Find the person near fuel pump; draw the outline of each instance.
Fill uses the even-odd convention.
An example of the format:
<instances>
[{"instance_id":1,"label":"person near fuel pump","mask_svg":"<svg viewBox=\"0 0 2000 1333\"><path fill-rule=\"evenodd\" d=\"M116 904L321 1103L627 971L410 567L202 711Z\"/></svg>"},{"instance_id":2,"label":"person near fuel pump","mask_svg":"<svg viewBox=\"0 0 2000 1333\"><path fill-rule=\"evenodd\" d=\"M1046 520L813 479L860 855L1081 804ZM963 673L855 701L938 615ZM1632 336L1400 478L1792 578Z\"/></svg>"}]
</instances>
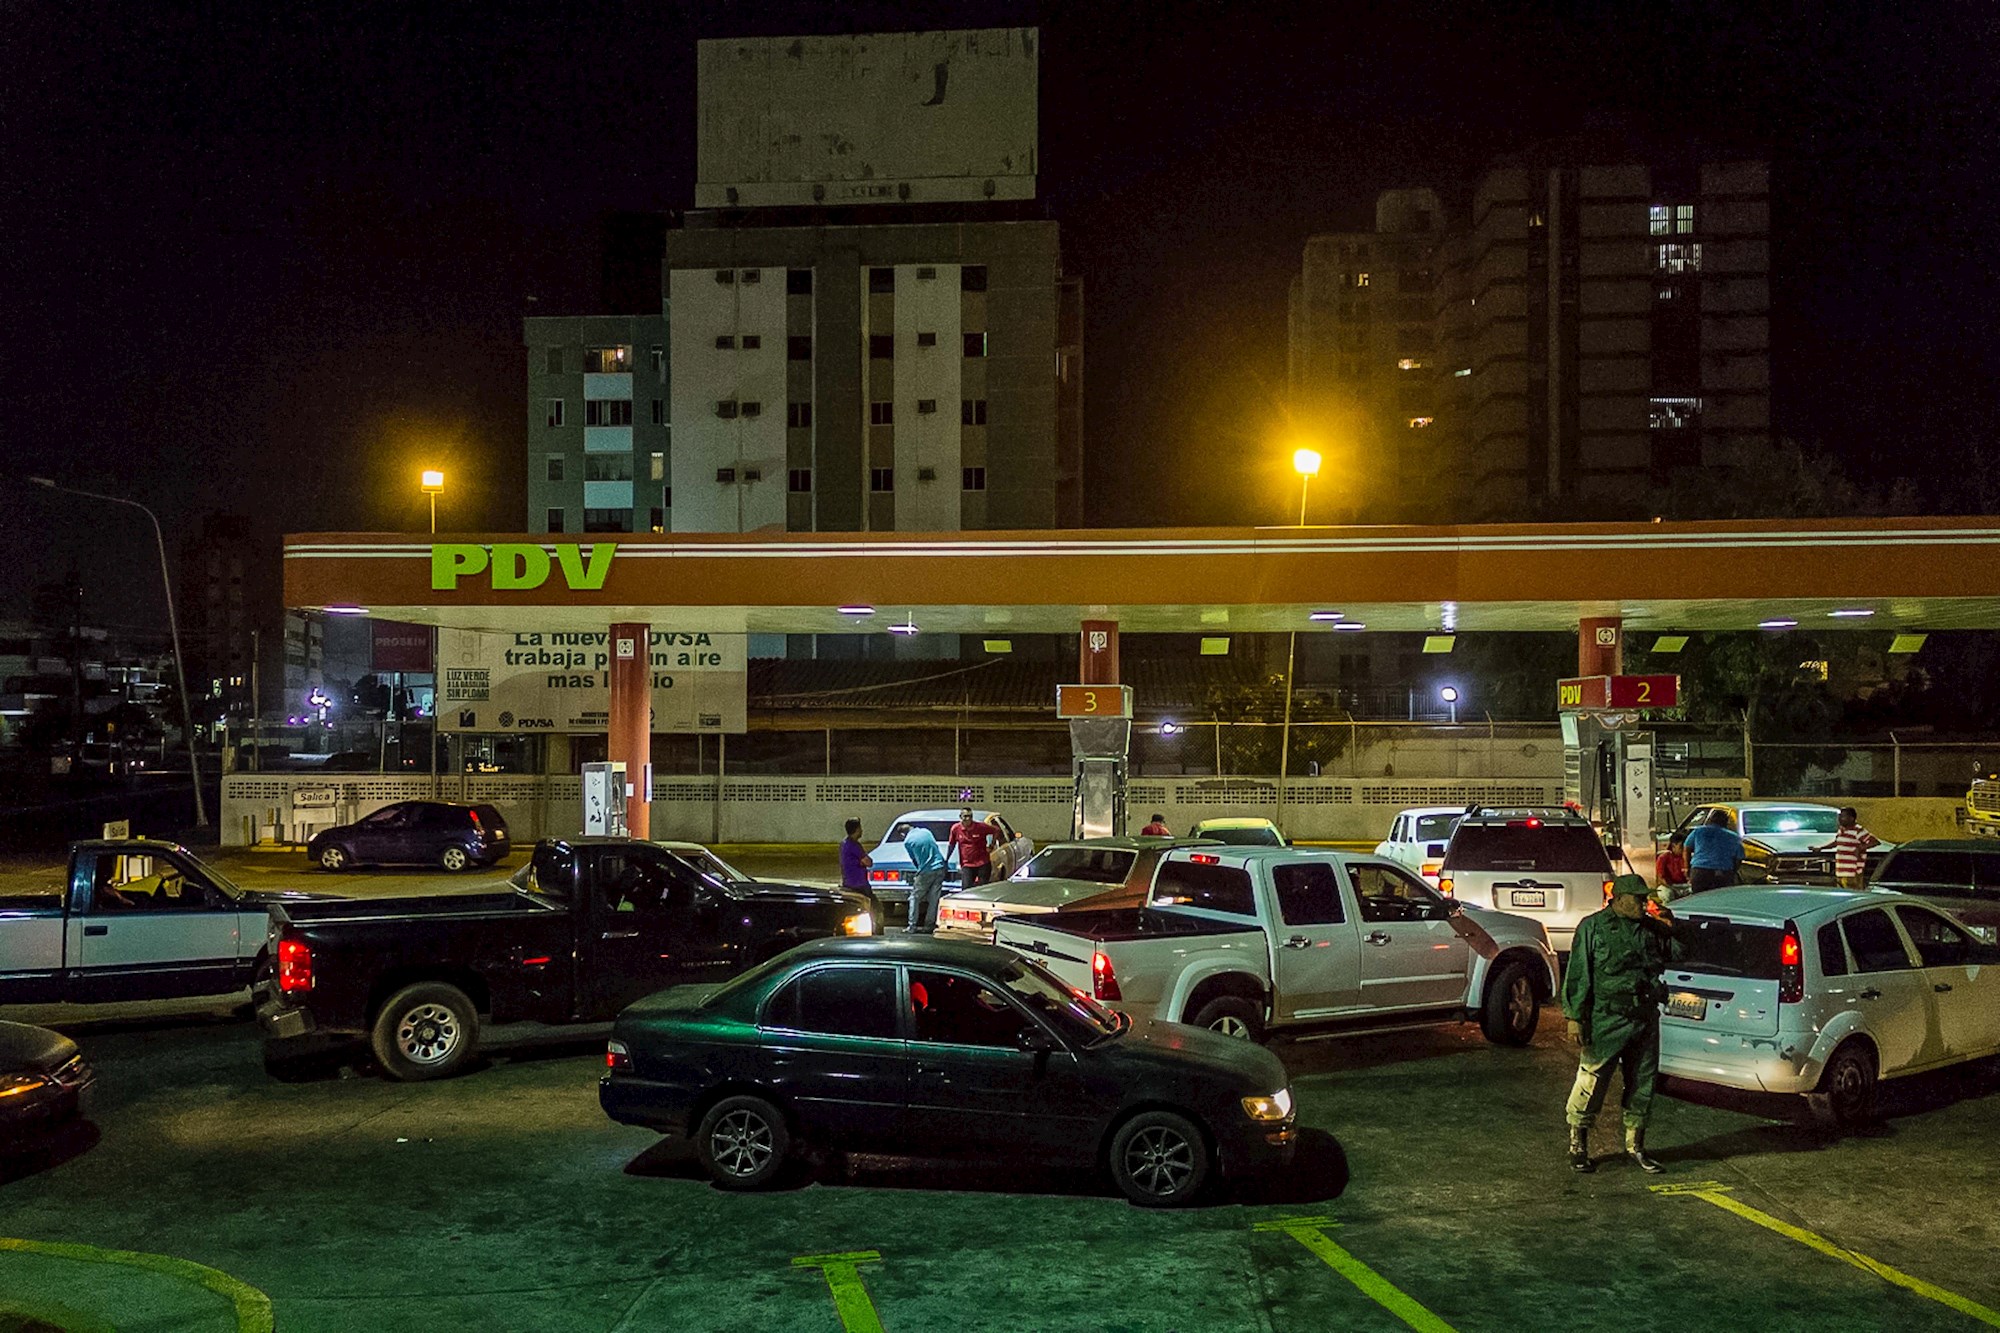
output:
<instances>
[{"instance_id":1,"label":"person near fuel pump","mask_svg":"<svg viewBox=\"0 0 2000 1333\"><path fill-rule=\"evenodd\" d=\"M1622 1078L1621 1102L1625 1153L1648 1175L1665 1169L1645 1152L1645 1131L1658 1073L1660 1006L1666 994L1662 976L1667 966L1683 954L1672 913L1663 907L1648 908L1648 887L1643 877L1629 873L1615 878L1611 902L1579 923L1563 979L1562 998L1570 1039L1580 1046L1579 1068L1565 1109L1569 1129L1568 1160L1572 1169L1583 1174L1597 1169L1589 1148L1589 1133L1606 1098L1614 1068Z\"/></svg>"},{"instance_id":2,"label":"person near fuel pump","mask_svg":"<svg viewBox=\"0 0 2000 1333\"><path fill-rule=\"evenodd\" d=\"M1689 888L1692 893L1734 885L1744 857L1744 847L1741 837L1732 826L1731 815L1725 810L1719 808L1711 811L1705 822L1692 829L1684 839L1689 871Z\"/></svg>"}]
</instances>

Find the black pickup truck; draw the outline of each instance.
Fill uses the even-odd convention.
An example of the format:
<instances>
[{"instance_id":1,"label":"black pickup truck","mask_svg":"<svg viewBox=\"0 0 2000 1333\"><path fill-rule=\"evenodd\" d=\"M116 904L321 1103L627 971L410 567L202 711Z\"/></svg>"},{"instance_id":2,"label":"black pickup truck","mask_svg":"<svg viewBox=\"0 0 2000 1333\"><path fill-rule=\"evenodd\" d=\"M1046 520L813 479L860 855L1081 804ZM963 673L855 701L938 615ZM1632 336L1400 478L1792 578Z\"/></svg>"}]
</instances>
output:
<instances>
[{"instance_id":1,"label":"black pickup truck","mask_svg":"<svg viewBox=\"0 0 2000 1333\"><path fill-rule=\"evenodd\" d=\"M275 1071L366 1038L381 1069L397 1080L429 1080L458 1072L476 1055L482 1022L564 1024L609 1020L634 1000L674 985L720 981L813 937L873 934L877 924L871 899L849 891L760 881L724 882L657 844L619 837L542 840L508 892L314 903L273 907L267 949L274 966L258 987L258 1017L266 1036L266 1064Z\"/></svg>"}]
</instances>

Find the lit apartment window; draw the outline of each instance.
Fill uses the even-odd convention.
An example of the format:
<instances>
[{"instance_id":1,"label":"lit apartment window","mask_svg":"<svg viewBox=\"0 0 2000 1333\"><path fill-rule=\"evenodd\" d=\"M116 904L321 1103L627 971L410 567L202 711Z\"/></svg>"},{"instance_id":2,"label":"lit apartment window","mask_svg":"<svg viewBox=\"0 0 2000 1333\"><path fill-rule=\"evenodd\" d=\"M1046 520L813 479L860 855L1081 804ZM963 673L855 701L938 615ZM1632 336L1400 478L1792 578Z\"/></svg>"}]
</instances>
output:
<instances>
[{"instance_id":1,"label":"lit apartment window","mask_svg":"<svg viewBox=\"0 0 2000 1333\"><path fill-rule=\"evenodd\" d=\"M1703 400L1698 397L1654 397L1649 400L1650 427L1655 430L1674 430L1687 429L1698 425L1703 407Z\"/></svg>"},{"instance_id":2,"label":"lit apartment window","mask_svg":"<svg viewBox=\"0 0 2000 1333\"><path fill-rule=\"evenodd\" d=\"M934 414L937 410L937 399L919 399L917 405L917 410L920 415Z\"/></svg>"},{"instance_id":3,"label":"lit apartment window","mask_svg":"<svg viewBox=\"0 0 2000 1333\"><path fill-rule=\"evenodd\" d=\"M868 340L868 350L870 359L892 359L894 355L894 335L872 334Z\"/></svg>"},{"instance_id":4,"label":"lit apartment window","mask_svg":"<svg viewBox=\"0 0 2000 1333\"><path fill-rule=\"evenodd\" d=\"M1425 369L1429 367L1429 361L1423 358L1405 357L1398 360L1397 365L1399 370L1408 371Z\"/></svg>"},{"instance_id":5,"label":"lit apartment window","mask_svg":"<svg viewBox=\"0 0 2000 1333\"><path fill-rule=\"evenodd\" d=\"M547 405L547 426L552 427L561 427L564 423L564 399L549 399Z\"/></svg>"},{"instance_id":6,"label":"lit apartment window","mask_svg":"<svg viewBox=\"0 0 2000 1333\"><path fill-rule=\"evenodd\" d=\"M1473 372L1471 367L1463 367L1453 370L1453 377L1467 377L1471 376Z\"/></svg>"},{"instance_id":7,"label":"lit apartment window","mask_svg":"<svg viewBox=\"0 0 2000 1333\"><path fill-rule=\"evenodd\" d=\"M876 426L884 426L893 424L893 402L885 400L871 401L870 408L870 424Z\"/></svg>"},{"instance_id":8,"label":"lit apartment window","mask_svg":"<svg viewBox=\"0 0 2000 1333\"><path fill-rule=\"evenodd\" d=\"M552 482L560 482L564 480L564 457L559 455L549 455L546 460L546 480Z\"/></svg>"},{"instance_id":9,"label":"lit apartment window","mask_svg":"<svg viewBox=\"0 0 2000 1333\"><path fill-rule=\"evenodd\" d=\"M1353 286L1357 288L1367 288L1370 284L1370 274L1365 271L1359 271L1354 274Z\"/></svg>"},{"instance_id":10,"label":"lit apartment window","mask_svg":"<svg viewBox=\"0 0 2000 1333\"><path fill-rule=\"evenodd\" d=\"M787 273L787 295L810 295L813 290L813 271L809 269L790 269Z\"/></svg>"},{"instance_id":11,"label":"lit apartment window","mask_svg":"<svg viewBox=\"0 0 2000 1333\"><path fill-rule=\"evenodd\" d=\"M983 332L963 334L963 355L967 358L982 358L986 356L987 348L987 335Z\"/></svg>"},{"instance_id":12,"label":"lit apartment window","mask_svg":"<svg viewBox=\"0 0 2000 1333\"><path fill-rule=\"evenodd\" d=\"M1702 247L1700 243L1667 243L1656 246L1656 271L1673 274L1700 272L1702 265Z\"/></svg>"},{"instance_id":13,"label":"lit apartment window","mask_svg":"<svg viewBox=\"0 0 2000 1333\"><path fill-rule=\"evenodd\" d=\"M736 343L733 335L724 334L715 337L715 347L719 350L734 350Z\"/></svg>"},{"instance_id":14,"label":"lit apartment window","mask_svg":"<svg viewBox=\"0 0 2000 1333\"><path fill-rule=\"evenodd\" d=\"M586 400L586 426L628 426L632 424L632 404L630 399L598 400Z\"/></svg>"},{"instance_id":15,"label":"lit apartment window","mask_svg":"<svg viewBox=\"0 0 2000 1333\"><path fill-rule=\"evenodd\" d=\"M1694 206L1690 204L1651 205L1649 216L1651 234L1657 236L1691 234L1694 230Z\"/></svg>"},{"instance_id":16,"label":"lit apartment window","mask_svg":"<svg viewBox=\"0 0 2000 1333\"><path fill-rule=\"evenodd\" d=\"M1434 418L1427 416L1416 416L1408 419L1408 428L1413 429L1421 429L1429 427L1433 422Z\"/></svg>"},{"instance_id":17,"label":"lit apartment window","mask_svg":"<svg viewBox=\"0 0 2000 1333\"><path fill-rule=\"evenodd\" d=\"M761 335L747 334L742 336L740 345L743 350L761 350Z\"/></svg>"},{"instance_id":18,"label":"lit apartment window","mask_svg":"<svg viewBox=\"0 0 2000 1333\"><path fill-rule=\"evenodd\" d=\"M547 353L546 369L549 375L558 375L562 373L563 356L561 348L550 348Z\"/></svg>"},{"instance_id":19,"label":"lit apartment window","mask_svg":"<svg viewBox=\"0 0 2000 1333\"><path fill-rule=\"evenodd\" d=\"M592 454L585 457L585 480L590 481L628 481L633 479L633 461L630 454Z\"/></svg>"},{"instance_id":20,"label":"lit apartment window","mask_svg":"<svg viewBox=\"0 0 2000 1333\"><path fill-rule=\"evenodd\" d=\"M894 491L894 469L886 468L870 468L870 487L872 493L889 493Z\"/></svg>"},{"instance_id":21,"label":"lit apartment window","mask_svg":"<svg viewBox=\"0 0 2000 1333\"><path fill-rule=\"evenodd\" d=\"M789 361L804 361L812 359L812 339L810 335L794 335L787 338L787 352Z\"/></svg>"},{"instance_id":22,"label":"lit apartment window","mask_svg":"<svg viewBox=\"0 0 2000 1333\"><path fill-rule=\"evenodd\" d=\"M545 512L546 530L551 533L563 533L565 529L565 510L561 508L550 508Z\"/></svg>"},{"instance_id":23,"label":"lit apartment window","mask_svg":"<svg viewBox=\"0 0 2000 1333\"><path fill-rule=\"evenodd\" d=\"M987 288L987 270L985 265L966 265L961 268L961 290L968 292L985 292Z\"/></svg>"},{"instance_id":24,"label":"lit apartment window","mask_svg":"<svg viewBox=\"0 0 2000 1333\"><path fill-rule=\"evenodd\" d=\"M983 466L962 468L962 489L966 491L974 491L983 492L986 488L986 470Z\"/></svg>"},{"instance_id":25,"label":"lit apartment window","mask_svg":"<svg viewBox=\"0 0 2000 1333\"><path fill-rule=\"evenodd\" d=\"M787 428L798 429L809 429L812 424L812 404L808 401L788 402L787 411Z\"/></svg>"},{"instance_id":26,"label":"lit apartment window","mask_svg":"<svg viewBox=\"0 0 2000 1333\"><path fill-rule=\"evenodd\" d=\"M603 347L586 348L584 354L584 369L586 373L625 373L631 370L632 350L629 344Z\"/></svg>"},{"instance_id":27,"label":"lit apartment window","mask_svg":"<svg viewBox=\"0 0 2000 1333\"><path fill-rule=\"evenodd\" d=\"M809 493L812 489L812 471L808 468L797 468L788 470L788 491L792 493Z\"/></svg>"},{"instance_id":28,"label":"lit apartment window","mask_svg":"<svg viewBox=\"0 0 2000 1333\"><path fill-rule=\"evenodd\" d=\"M987 424L987 400L962 400L962 425L971 426L983 426Z\"/></svg>"},{"instance_id":29,"label":"lit apartment window","mask_svg":"<svg viewBox=\"0 0 2000 1333\"><path fill-rule=\"evenodd\" d=\"M871 267L868 276L868 289L870 293L893 293L895 289L895 270L891 267Z\"/></svg>"},{"instance_id":30,"label":"lit apartment window","mask_svg":"<svg viewBox=\"0 0 2000 1333\"><path fill-rule=\"evenodd\" d=\"M666 529L666 512L664 508L656 506L649 509L649 522L650 530L656 533L664 533Z\"/></svg>"},{"instance_id":31,"label":"lit apartment window","mask_svg":"<svg viewBox=\"0 0 2000 1333\"><path fill-rule=\"evenodd\" d=\"M656 482L664 480L666 471L666 456L664 452L651 452L649 462L649 479Z\"/></svg>"}]
</instances>

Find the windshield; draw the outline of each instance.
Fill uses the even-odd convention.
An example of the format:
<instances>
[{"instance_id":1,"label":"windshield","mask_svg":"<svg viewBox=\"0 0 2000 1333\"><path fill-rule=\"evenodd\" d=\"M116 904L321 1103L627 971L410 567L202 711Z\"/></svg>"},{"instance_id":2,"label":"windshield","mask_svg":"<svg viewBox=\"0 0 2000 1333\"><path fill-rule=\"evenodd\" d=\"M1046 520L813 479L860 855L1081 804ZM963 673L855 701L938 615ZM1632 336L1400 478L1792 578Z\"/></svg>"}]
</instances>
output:
<instances>
[{"instance_id":1,"label":"windshield","mask_svg":"<svg viewBox=\"0 0 2000 1333\"><path fill-rule=\"evenodd\" d=\"M1419 816L1416 821L1415 841L1444 841L1448 839L1462 817L1456 814Z\"/></svg>"},{"instance_id":2,"label":"windshield","mask_svg":"<svg viewBox=\"0 0 2000 1333\"><path fill-rule=\"evenodd\" d=\"M1000 973L1000 981L1013 995L1052 1024L1066 1037L1080 1044L1089 1045L1115 1034L1124 1027L1121 1019L1094 1000L1064 985L1039 965L1023 960L1015 960Z\"/></svg>"},{"instance_id":3,"label":"windshield","mask_svg":"<svg viewBox=\"0 0 2000 1333\"><path fill-rule=\"evenodd\" d=\"M576 864L573 849L560 843L538 845L530 862L510 877L509 884L518 891L550 899L567 902L573 894L576 876Z\"/></svg>"},{"instance_id":4,"label":"windshield","mask_svg":"<svg viewBox=\"0 0 2000 1333\"><path fill-rule=\"evenodd\" d=\"M919 820L915 821L900 821L893 826L883 840L885 845L903 843L910 832L919 827L927 829L941 845L948 840L952 828L957 821L949 820Z\"/></svg>"},{"instance_id":5,"label":"windshield","mask_svg":"<svg viewBox=\"0 0 2000 1333\"><path fill-rule=\"evenodd\" d=\"M1284 846L1283 839L1274 827L1267 825L1239 826L1217 826L1197 825L1193 836L1230 845L1249 846Z\"/></svg>"},{"instance_id":6,"label":"windshield","mask_svg":"<svg viewBox=\"0 0 2000 1333\"><path fill-rule=\"evenodd\" d=\"M1533 828L1524 824L1489 825L1461 823L1452 837L1443 864L1446 869L1566 872L1590 872L1610 876L1608 857L1594 830L1583 825L1545 825Z\"/></svg>"},{"instance_id":7,"label":"windshield","mask_svg":"<svg viewBox=\"0 0 2000 1333\"><path fill-rule=\"evenodd\" d=\"M1012 878L1021 880L1034 879L1073 879L1108 884L1122 884L1131 870L1135 854L1130 851L1105 848L1063 847L1048 847L1032 857Z\"/></svg>"},{"instance_id":8,"label":"windshield","mask_svg":"<svg viewBox=\"0 0 2000 1333\"><path fill-rule=\"evenodd\" d=\"M1684 957L1673 965L1675 969L1704 974L1776 981L1780 975L1782 931L1775 926L1742 924L1721 917L1692 915L1684 917L1679 935L1687 947Z\"/></svg>"},{"instance_id":9,"label":"windshield","mask_svg":"<svg viewBox=\"0 0 2000 1333\"><path fill-rule=\"evenodd\" d=\"M1765 834L1832 834L1838 831L1838 812L1833 809L1804 809L1747 810L1741 811L1741 832L1746 835Z\"/></svg>"}]
</instances>

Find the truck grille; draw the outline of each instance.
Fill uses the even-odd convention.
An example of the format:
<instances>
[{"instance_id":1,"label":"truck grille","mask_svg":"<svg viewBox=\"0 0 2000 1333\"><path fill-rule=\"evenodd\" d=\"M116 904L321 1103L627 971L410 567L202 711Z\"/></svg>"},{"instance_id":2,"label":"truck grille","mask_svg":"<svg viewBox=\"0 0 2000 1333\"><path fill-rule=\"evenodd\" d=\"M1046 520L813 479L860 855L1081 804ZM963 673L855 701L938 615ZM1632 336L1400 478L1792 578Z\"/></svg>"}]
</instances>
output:
<instances>
[{"instance_id":1,"label":"truck grille","mask_svg":"<svg viewBox=\"0 0 2000 1333\"><path fill-rule=\"evenodd\" d=\"M1987 781L1978 781L1973 784L1967 796L1967 805L1970 810L1981 814L2000 815L2000 784Z\"/></svg>"}]
</instances>

